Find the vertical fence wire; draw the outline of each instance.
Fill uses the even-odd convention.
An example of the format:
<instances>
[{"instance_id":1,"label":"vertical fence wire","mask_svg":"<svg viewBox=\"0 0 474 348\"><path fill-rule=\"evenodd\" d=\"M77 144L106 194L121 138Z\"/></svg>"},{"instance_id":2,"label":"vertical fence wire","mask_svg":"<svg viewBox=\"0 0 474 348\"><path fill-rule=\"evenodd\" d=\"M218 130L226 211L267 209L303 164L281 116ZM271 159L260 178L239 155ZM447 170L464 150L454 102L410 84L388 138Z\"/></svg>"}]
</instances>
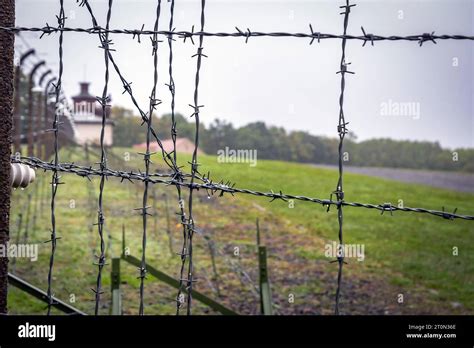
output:
<instances>
[{"instance_id":1,"label":"vertical fence wire","mask_svg":"<svg viewBox=\"0 0 474 348\"><path fill-rule=\"evenodd\" d=\"M59 160L59 129L60 123L59 119L61 115L62 109L60 106L60 96L62 85L63 63L63 31L59 31L59 71L57 83L54 85L55 89L55 105L53 126L52 130L54 133L54 162L55 168L53 171L51 185L51 229L51 239L47 242L51 242L51 251L49 264L48 277L47 297L48 297L47 315L51 315L51 309L53 304L52 281L57 238L55 208L55 200L59 183L60 185L60 177L58 172ZM57 17L59 28L63 28L65 24L64 0L59 0L60 4L60 9L59 14Z\"/></svg>"},{"instance_id":2,"label":"vertical fence wire","mask_svg":"<svg viewBox=\"0 0 474 348\"><path fill-rule=\"evenodd\" d=\"M192 57L197 57L195 80L195 84L193 105L189 105L193 108L193 113L191 116L195 118L195 135L194 148L191 165L191 174L188 205L189 216L188 221L188 250L189 258L188 263L187 286L187 314L191 315L192 297L192 291L194 279L193 260L193 237L195 230L193 214L193 184L196 178L196 175L199 174L198 168L199 164L197 163L199 140L199 120L200 109L204 106L199 104L199 92L200 72L202 61L202 57L207 57L202 53L203 49L203 35L199 35L199 46L197 49L197 53ZM205 24L205 0L201 0L201 27L200 31L203 32Z\"/></svg>"},{"instance_id":3,"label":"vertical fence wire","mask_svg":"<svg viewBox=\"0 0 474 348\"><path fill-rule=\"evenodd\" d=\"M183 182L183 178L181 173L177 164L177 148L176 144L177 134L177 124L175 114L175 101L176 87L173 74L173 41L175 41L172 34L175 30L174 25L174 13L175 1L171 0L170 4L169 35L168 34L169 57L168 65L169 79L168 87L171 95L171 128L170 132L171 136L173 149L172 151L173 161L175 165L174 175L174 179L180 182ZM182 237L183 239L181 249L178 254L181 260L181 264L179 272L179 285L176 300L176 314L179 315L183 302L183 293L185 281L185 277L184 275L188 253L188 237L189 235L188 226L181 187L180 185L175 185L177 191L177 195L179 212L176 214L180 216L180 221L182 229Z\"/></svg>"},{"instance_id":4,"label":"vertical fence wire","mask_svg":"<svg viewBox=\"0 0 474 348\"><path fill-rule=\"evenodd\" d=\"M152 44L153 66L153 85L150 97L147 127L146 142L146 151L144 155L145 169L145 178L148 179L150 173L151 151L150 153L151 130L153 117L153 113L156 108L161 102L160 100L156 98L156 88L158 81L158 35L154 34L151 40ZM146 211L149 209L148 202L148 189L150 184L149 180L144 180L143 205L141 210L143 226L142 241L142 254L140 270L140 296L139 315L144 315L144 282L146 275L146 253L147 231L147 216L150 214ZM154 31L158 31L159 22L161 11L161 0L158 0L157 4L155 21L154 26Z\"/></svg>"},{"instance_id":5,"label":"vertical fence wire","mask_svg":"<svg viewBox=\"0 0 474 348\"><path fill-rule=\"evenodd\" d=\"M338 230L339 248L337 258L338 265L337 286L335 298L335 312L336 316L340 313L339 309L339 305L341 289L343 265L345 264L344 257L343 234L343 206L342 204L344 200L343 181L343 146L344 138L347 132L347 123L345 119L344 110L345 73L349 73L353 73L347 70L348 63L346 61L346 39L347 38L343 38L341 42L342 48L339 73L341 74L339 106L339 121L337 129L339 137L338 154L338 164L339 176L336 189L333 193L336 195L337 201ZM346 0L346 4L339 7L345 9L340 15L344 15L343 30L343 36L346 37L350 11L355 4L350 5L349 0Z\"/></svg>"},{"instance_id":6,"label":"vertical fence wire","mask_svg":"<svg viewBox=\"0 0 474 348\"><path fill-rule=\"evenodd\" d=\"M96 288L92 289L95 294L95 315L99 314L101 293L103 293L102 288L102 273L103 269L106 264L105 244L104 235L104 226L105 220L103 206L104 190L107 177L105 173L107 170L107 154L105 148L105 126L107 121L108 107L109 107L108 103L109 99L108 94L109 72L109 63L108 52L112 43L109 39L109 33L106 31L99 34L101 38L101 44L100 48L104 50L104 57L105 71L103 92L101 97L96 97L102 108L102 116L100 140L100 146L101 150L100 157L100 172L101 170L98 203L98 218L97 220L98 232L100 240L100 253L97 257L98 259L96 263L98 270L96 284ZM109 29L113 0L109 0L106 23L106 29Z\"/></svg>"}]
</instances>

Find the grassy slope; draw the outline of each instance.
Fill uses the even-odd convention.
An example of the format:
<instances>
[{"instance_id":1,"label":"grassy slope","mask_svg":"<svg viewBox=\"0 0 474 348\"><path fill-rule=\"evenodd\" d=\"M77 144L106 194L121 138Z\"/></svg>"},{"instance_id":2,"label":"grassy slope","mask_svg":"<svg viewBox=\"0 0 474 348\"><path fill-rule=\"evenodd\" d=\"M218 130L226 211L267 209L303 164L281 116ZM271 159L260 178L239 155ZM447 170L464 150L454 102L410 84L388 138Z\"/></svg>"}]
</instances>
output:
<instances>
[{"instance_id":1,"label":"grassy slope","mask_svg":"<svg viewBox=\"0 0 474 348\"><path fill-rule=\"evenodd\" d=\"M474 312L474 297L471 290L474 284L474 223L460 220L450 221L435 217L413 213L394 213L393 217L387 213L382 216L376 211L349 207L344 209L344 227L345 243L365 243L366 260L362 262L350 261L344 275L357 274L363 277L369 272L386 276L394 284L408 290L419 286L435 290L437 302L460 302L470 312ZM62 177L67 183L58 190L59 234L62 238L58 243L55 272L55 294L65 300L73 292L78 299L75 306L89 312L93 306L90 288L95 281L97 269L92 266L93 252L98 247L96 226L89 233L88 226L95 218L95 207L89 207L83 178L67 174ZM201 172L210 170L212 179L224 178L236 182L237 186L264 191L272 190L323 198L328 198L336 183L337 175L335 171L319 169L304 165L273 161L259 161L255 168L244 164L218 164L213 156L200 156ZM346 173L344 185L347 201L376 203L391 202L395 204L402 198L406 206L440 209L443 205L450 209L457 207L459 213L472 214L474 210L474 196L416 185L411 185ZM253 201L269 210L275 216L284 218L296 226L304 226L312 236L331 241L337 239L337 219L334 208L328 214L323 207L312 203L296 202L294 208L289 208L287 203L278 200L268 205L265 198L242 195L234 197L229 196L218 199L225 204L232 204L241 207L237 216L220 216L212 218L218 225L227 226L228 220L249 221L250 227L256 216L265 214L251 206ZM106 185L106 223L112 235L112 252L117 256L120 251L120 233L122 222L127 225L129 244L134 255L140 256L141 220L138 215L132 216L132 209L141 206L142 187L120 184L115 180L109 180ZM170 258L165 236L151 234L148 249L148 261L171 274L177 269L176 257ZM173 314L173 309L170 298L175 291L158 284L150 277L147 282L152 290L147 296L147 313ZM40 260L33 266L26 261L18 261L17 272L44 289L49 255L49 244L40 245ZM138 281L134 267L124 265L124 287L133 291L125 292L124 305L129 313L136 313ZM10 294L13 313L41 313L42 305L14 290ZM310 243L299 243L294 252L311 262L323 258L324 249ZM49 217L46 204L45 212L38 222L39 227L29 239L35 241L48 240ZM24 191L14 193L13 217L21 210L20 200L25 198ZM142 167L142 160L132 155L131 167ZM63 160L80 159L80 153L72 157L63 153ZM108 289L109 279L107 270L104 275L104 288ZM459 247L459 257L452 256L453 245ZM76 199L76 209L69 208L70 199ZM201 210L203 223L210 212ZM183 165L190 158L181 155ZM128 150L116 149L116 153L120 154ZM107 290L103 299L107 302L109 295ZM294 229L288 227L288 233L296 233ZM97 193L98 181L93 182Z\"/></svg>"},{"instance_id":2,"label":"grassy slope","mask_svg":"<svg viewBox=\"0 0 474 348\"><path fill-rule=\"evenodd\" d=\"M366 209L349 207L344 209L344 237L345 243L365 244L366 261L370 269L390 275L393 283L408 287L418 283L439 292L440 298L462 303L474 311L474 297L472 291L474 284L474 222L458 220L452 221L422 214L397 212L392 217L388 212L381 216L379 212ZM218 164L213 156L200 156L201 172L211 171L211 176L215 179L223 178L236 182L236 186L264 191L271 190L322 198L329 198L330 192L334 190L338 175L336 171L313 168L305 165L275 161L259 160L257 167L251 167L247 164ZM474 195L459 193L420 185L400 183L356 174L344 174L345 200L350 201L380 204L386 202L397 204L401 198L405 206L416 207L423 207L440 210L443 205L448 209L458 208L458 214L474 214ZM309 227L312 232L330 240L337 240L337 217L334 208L327 214L325 208L315 204L297 201L294 208L289 208L287 203L275 200L269 207L272 211L289 219L296 224L302 224ZM310 246L302 246L308 258L314 259L322 257L324 250L312 250ZM241 195L237 199L256 200L260 205L265 205L265 199ZM453 246L459 247L459 256L453 256ZM360 267L357 262L353 267Z\"/></svg>"}]
</instances>

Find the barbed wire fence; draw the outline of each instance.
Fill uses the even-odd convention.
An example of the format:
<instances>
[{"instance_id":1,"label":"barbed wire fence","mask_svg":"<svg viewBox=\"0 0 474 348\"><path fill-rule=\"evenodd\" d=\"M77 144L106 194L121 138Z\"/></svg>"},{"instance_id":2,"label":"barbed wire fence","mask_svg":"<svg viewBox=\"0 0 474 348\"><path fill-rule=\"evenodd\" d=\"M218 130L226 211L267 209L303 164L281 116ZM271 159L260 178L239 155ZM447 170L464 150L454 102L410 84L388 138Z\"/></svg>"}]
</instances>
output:
<instances>
[{"instance_id":1,"label":"barbed wire fence","mask_svg":"<svg viewBox=\"0 0 474 348\"><path fill-rule=\"evenodd\" d=\"M192 314L192 292L196 281L193 260L193 238L197 230L193 216L193 194L197 191L205 191L208 196L215 195L219 196L240 194L285 201L292 200L318 204L329 210L333 206L337 209L339 250L336 260L338 266L334 313L340 315L340 298L342 291L344 257L343 248L343 208L348 207L372 209L383 213L408 212L426 214L450 220L460 219L474 221L474 216L457 214L456 208L453 212L416 207L395 206L390 203L371 203L349 202L345 200L343 183L344 173L343 158L344 138L348 131L344 108L346 74L354 74L347 69L350 63L346 62L346 45L349 40L361 41L363 46L382 41L405 41L417 43L420 47L427 43L435 44L444 40L474 40L474 36L460 35L440 35L433 32L404 36L393 35L385 36L368 33L361 27L362 35L352 35L348 33L350 12L355 5L346 0L342 6L343 28L341 35L315 31L310 23L308 32L260 32L236 28L234 32L205 32L205 0L200 0L200 30L175 30L174 25L175 0L168 0L170 18L168 30L158 30L162 9L162 0L157 0L154 26L152 30L146 30L144 25L139 29L110 29L113 1L108 1L105 26L100 25L88 0L77 1L79 7L85 8L92 22L92 28L73 28L67 26L63 0L59 0L59 10L56 26L30 27L0 26L0 31L11 33L32 32L41 33L40 38L46 35L59 35L59 76L48 81L45 93L55 98L53 118L45 117L44 124L52 125L51 129L43 129L44 134L53 133L52 143L49 147L53 156L52 161L47 161L45 154L30 153L26 156L12 156L11 162L24 164L51 173L50 221L51 225L51 250L48 274L48 315L53 304L53 278L56 250L60 237L58 233L55 201L63 172L89 179L94 176L100 178L97 220L96 224L100 241L100 252L97 256L97 278L95 286L95 315L99 314L102 290L102 271L107 264L104 228L106 219L104 213L104 193L107 179L116 178L121 181L142 182L144 187L141 207L137 208L142 217L142 252L139 270L140 286L140 298L139 315L145 314L144 296L147 271L146 267L147 235L149 224L149 188L156 184L175 186L179 210L180 223L182 227L182 245L178 256L181 262L179 273L179 288L176 298L176 315L180 314L185 305L187 315ZM339 113L337 131L339 137L338 154L338 179L335 190L329 194L329 199L284 193L280 190L263 192L240 187L229 181L211 179L211 173L201 173L198 160L200 112L204 106L200 104L199 91L202 65L206 57L203 46L205 37L231 38L254 39L263 37L303 39L308 40L310 45L331 39L341 41L341 55L339 67L340 81ZM100 139L100 161L97 166L62 162L59 156L60 144L60 135L64 127L64 105L66 101L62 93L64 33L70 32L97 35L104 57L105 68L103 94L96 98L102 109L102 119ZM110 101L107 93L111 70L117 74L127 95L138 112L146 131L146 149L143 154L144 171L113 169L108 164L108 154L104 139L106 119ZM176 87L173 75L173 45L177 37L198 47L192 58L196 58L194 97L189 105L192 110L191 116L195 121L194 148L188 173L178 163L176 142L177 128L175 116L175 103ZM150 38L153 61L153 83L146 112L140 106L131 87L132 82L126 79L115 60L115 50L109 34L130 35L140 43L142 35ZM163 78L157 74L160 38L166 39L169 47L167 84L171 98L171 114L172 120L170 134L173 145L172 151L166 151L152 124L153 114L161 103L156 88ZM167 169L161 172L150 172L152 142L156 142ZM184 203L183 189L188 191L188 201ZM44 111L47 115L48 105L46 101Z\"/></svg>"}]
</instances>

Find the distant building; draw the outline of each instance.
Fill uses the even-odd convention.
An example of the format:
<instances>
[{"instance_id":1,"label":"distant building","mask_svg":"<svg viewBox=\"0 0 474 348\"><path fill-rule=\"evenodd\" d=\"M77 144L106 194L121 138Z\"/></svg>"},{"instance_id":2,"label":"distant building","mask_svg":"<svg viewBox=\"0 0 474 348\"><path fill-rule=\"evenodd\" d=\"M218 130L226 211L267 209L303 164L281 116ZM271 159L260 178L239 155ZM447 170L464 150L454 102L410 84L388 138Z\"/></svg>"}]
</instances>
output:
<instances>
[{"instance_id":1,"label":"distant building","mask_svg":"<svg viewBox=\"0 0 474 348\"><path fill-rule=\"evenodd\" d=\"M80 94L72 97L73 103L73 118L76 130L76 139L79 144L100 144L100 139L102 124L102 107L95 97L89 93L89 83L85 82L80 82ZM110 147L113 143L113 123L110 119L110 107L106 107L106 122L104 130L104 144Z\"/></svg>"},{"instance_id":2,"label":"distant building","mask_svg":"<svg viewBox=\"0 0 474 348\"><path fill-rule=\"evenodd\" d=\"M194 150L195 146L193 142L186 138L176 138L176 149L177 153L192 154ZM162 141L163 149L168 153L173 152L173 143L171 138L166 140ZM150 140L150 151L155 152L161 151L156 141ZM138 144L133 146L134 149L142 151L146 149L146 142ZM198 154L203 154L205 153L198 148Z\"/></svg>"}]
</instances>

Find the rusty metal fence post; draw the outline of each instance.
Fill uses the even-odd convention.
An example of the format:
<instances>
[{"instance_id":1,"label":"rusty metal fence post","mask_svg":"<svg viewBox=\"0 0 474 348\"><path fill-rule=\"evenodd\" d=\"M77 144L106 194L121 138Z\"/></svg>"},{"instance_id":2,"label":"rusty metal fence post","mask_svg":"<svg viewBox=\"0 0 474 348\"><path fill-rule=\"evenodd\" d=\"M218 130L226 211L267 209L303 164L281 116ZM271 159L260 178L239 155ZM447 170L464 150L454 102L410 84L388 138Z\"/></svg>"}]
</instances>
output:
<instances>
[{"instance_id":1,"label":"rusty metal fence post","mask_svg":"<svg viewBox=\"0 0 474 348\"><path fill-rule=\"evenodd\" d=\"M0 50L2 53L2 59L0 59L0 89L2 92L0 95L0 244L5 251L9 238L9 225L10 203L11 188L10 175L10 161L12 140L13 106L14 49L14 34L10 32L0 31ZM4 255L0 255L0 314L7 314L8 273L8 258ZM0 26L15 26L15 0L3 0L0 9Z\"/></svg>"}]
</instances>

